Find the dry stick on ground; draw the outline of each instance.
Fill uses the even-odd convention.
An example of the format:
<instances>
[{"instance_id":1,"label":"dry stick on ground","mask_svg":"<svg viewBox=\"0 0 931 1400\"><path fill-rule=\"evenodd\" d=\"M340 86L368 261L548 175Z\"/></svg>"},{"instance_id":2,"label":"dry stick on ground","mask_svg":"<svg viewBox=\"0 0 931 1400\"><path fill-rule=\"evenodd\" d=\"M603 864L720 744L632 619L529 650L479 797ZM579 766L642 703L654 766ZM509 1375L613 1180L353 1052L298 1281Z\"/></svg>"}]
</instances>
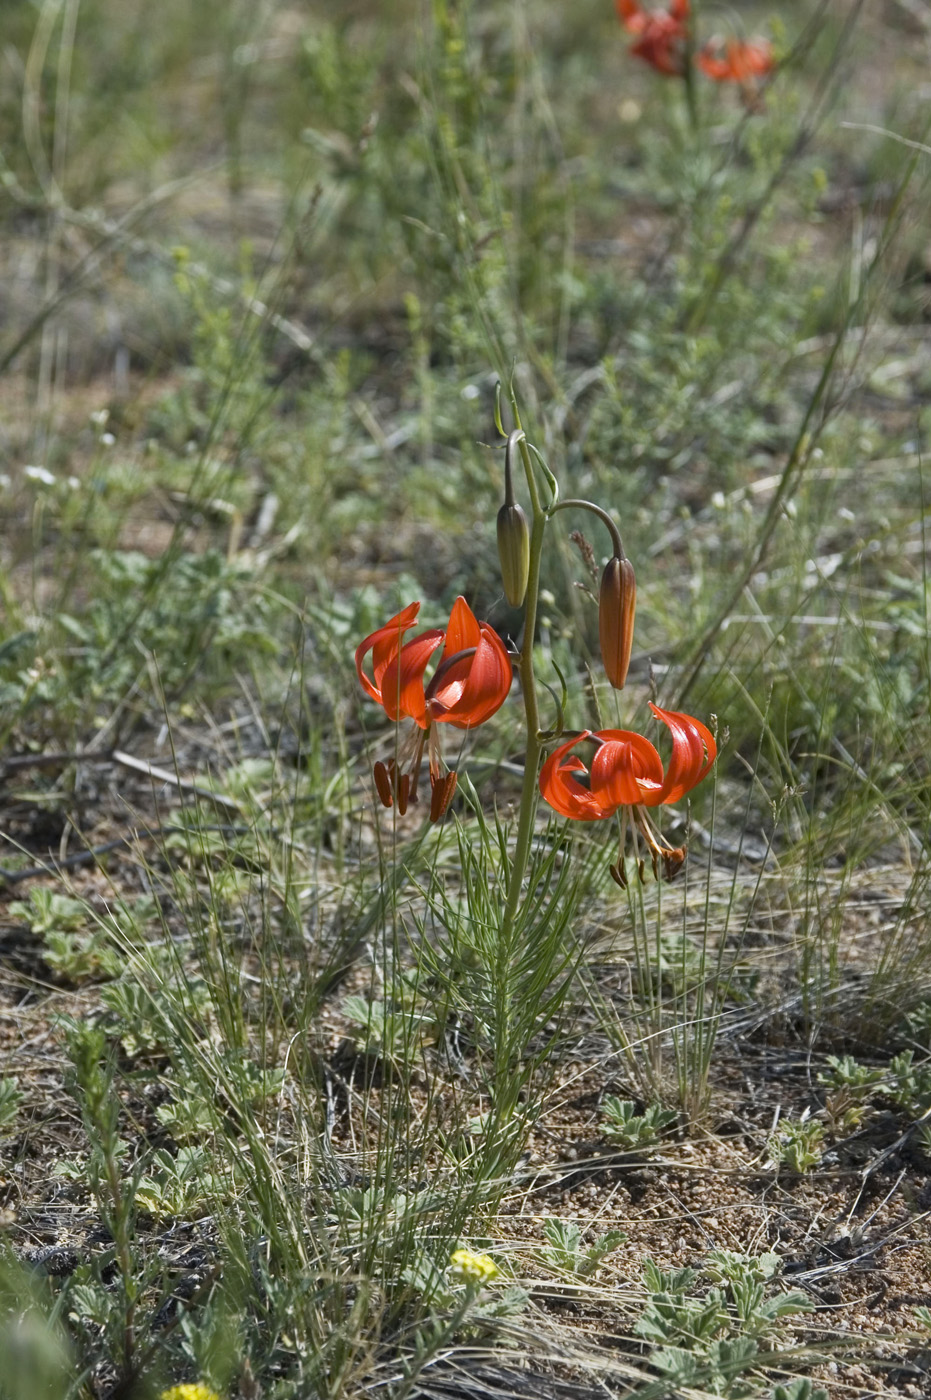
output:
<instances>
[{"instance_id":1,"label":"dry stick on ground","mask_svg":"<svg viewBox=\"0 0 931 1400\"><path fill-rule=\"evenodd\" d=\"M3 761L0 770L1 775L31 767L51 767L70 762L115 763L157 781L241 815L241 805L236 800L207 788L157 765L117 749L96 754L79 751L71 751L31 755L16 755ZM93 863L101 856L115 850L126 848L145 838L157 834L134 828L124 836L47 863L17 870L0 867L0 885L11 886L26 880L54 874Z\"/></svg>"},{"instance_id":2,"label":"dry stick on ground","mask_svg":"<svg viewBox=\"0 0 931 1400\"><path fill-rule=\"evenodd\" d=\"M98 753L77 750L28 755L14 755L0 762L0 775L5 778L7 774L32 767L55 767L71 762L87 762L97 764L115 763L195 796L202 797L237 813L241 813L241 805L237 800L198 784L171 771L118 749Z\"/></svg>"},{"instance_id":3,"label":"dry stick on ground","mask_svg":"<svg viewBox=\"0 0 931 1400\"><path fill-rule=\"evenodd\" d=\"M112 761L113 750L107 750L96 753L79 750L68 750L43 753L13 755L0 760L0 779L5 779L9 774L32 768L60 767L72 762L87 761L100 763Z\"/></svg>"},{"instance_id":4,"label":"dry stick on ground","mask_svg":"<svg viewBox=\"0 0 931 1400\"><path fill-rule=\"evenodd\" d=\"M236 800L202 786L188 779L184 779L168 770L142 759L137 758L120 750L114 750L111 757L113 762L149 777L156 781L166 783L192 795L204 798L241 815L241 804Z\"/></svg>"},{"instance_id":5,"label":"dry stick on ground","mask_svg":"<svg viewBox=\"0 0 931 1400\"><path fill-rule=\"evenodd\" d=\"M0 886L12 886L31 879L54 875L66 870L75 869L95 862L99 857L115 850L129 847L147 834L136 829L124 836L60 859L51 860L46 864L31 866L16 871L0 866Z\"/></svg>"},{"instance_id":6,"label":"dry stick on ground","mask_svg":"<svg viewBox=\"0 0 931 1400\"><path fill-rule=\"evenodd\" d=\"M153 840L160 836L173 834L190 835L190 829L182 826L166 825L154 830L133 827L126 835L61 858L50 858L48 863L15 870L0 866L0 886L13 886L30 879L52 876L62 872L92 864L100 857L119 849L129 849L144 840ZM232 836L246 835L254 829L249 826L222 825L205 827L200 830Z\"/></svg>"}]
</instances>

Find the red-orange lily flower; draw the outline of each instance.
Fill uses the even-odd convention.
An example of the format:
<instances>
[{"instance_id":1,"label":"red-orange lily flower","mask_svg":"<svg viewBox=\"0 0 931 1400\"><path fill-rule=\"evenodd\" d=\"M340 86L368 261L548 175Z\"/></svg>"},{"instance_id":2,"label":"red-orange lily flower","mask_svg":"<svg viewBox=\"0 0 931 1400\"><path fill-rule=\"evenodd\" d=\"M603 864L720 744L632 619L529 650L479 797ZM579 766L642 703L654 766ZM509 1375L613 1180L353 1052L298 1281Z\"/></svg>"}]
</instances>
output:
<instances>
[{"instance_id":1,"label":"red-orange lily flower","mask_svg":"<svg viewBox=\"0 0 931 1400\"><path fill-rule=\"evenodd\" d=\"M513 664L504 645L490 624L478 621L462 596L454 603L447 628L427 630L405 643L402 636L415 625L421 603L414 601L382 627L364 639L355 652L356 671L364 691L383 707L391 720L398 722L404 715L414 720L417 729L408 753L374 765L374 778L380 801L389 808L396 801L402 815L415 800L424 747L428 746L431 789L431 821L437 821L443 815L456 788L457 773L443 771L436 725L443 722L466 730L482 724L500 708L510 691ZM425 670L440 644L444 647L432 679L424 686ZM372 676L367 675L362 664L372 652Z\"/></svg>"},{"instance_id":2,"label":"red-orange lily flower","mask_svg":"<svg viewBox=\"0 0 931 1400\"><path fill-rule=\"evenodd\" d=\"M689 0L671 0L667 10L645 10L638 0L615 0L618 16L628 32L636 36L636 42L631 45L631 52L650 64L660 72L669 76L684 76L686 69L686 46Z\"/></svg>"},{"instance_id":3,"label":"red-orange lily flower","mask_svg":"<svg viewBox=\"0 0 931 1400\"><path fill-rule=\"evenodd\" d=\"M754 79L766 76L773 68L774 60L770 44L764 40L747 41L731 38L726 41L722 56L720 42L713 41L703 47L696 59L697 64L708 77L719 82L734 81L746 87Z\"/></svg>"},{"instance_id":4,"label":"red-orange lily flower","mask_svg":"<svg viewBox=\"0 0 931 1400\"><path fill-rule=\"evenodd\" d=\"M620 885L626 884L623 861L628 823L633 825L636 850L638 833L643 836L650 851L655 875L661 860L665 877L672 879L686 858L686 846L672 848L664 844L646 809L679 801L706 776L716 757L716 741L704 723L686 714L663 710L651 703L650 710L670 730L673 751L665 773L659 753L650 741L635 732L620 730L586 731L562 744L544 764L539 781L541 795L559 813L574 820L595 821L623 812L619 859L610 872ZM574 746L589 738L599 746L588 770L578 756L566 757ZM642 880L644 862L637 857Z\"/></svg>"}]
</instances>

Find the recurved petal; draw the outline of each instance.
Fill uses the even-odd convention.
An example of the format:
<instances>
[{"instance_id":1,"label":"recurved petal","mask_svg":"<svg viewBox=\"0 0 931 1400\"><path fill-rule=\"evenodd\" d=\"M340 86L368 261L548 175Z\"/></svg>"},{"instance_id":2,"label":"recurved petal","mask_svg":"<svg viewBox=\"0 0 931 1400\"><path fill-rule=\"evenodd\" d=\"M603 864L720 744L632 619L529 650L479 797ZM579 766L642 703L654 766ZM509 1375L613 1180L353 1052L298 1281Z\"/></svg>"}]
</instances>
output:
<instances>
[{"instance_id":1,"label":"recurved petal","mask_svg":"<svg viewBox=\"0 0 931 1400\"><path fill-rule=\"evenodd\" d=\"M704 73L715 81L730 81L746 83L753 78L764 77L773 69L774 63L771 46L764 40L750 41L730 39L726 42L723 57L714 42L704 46L697 56L697 63Z\"/></svg>"},{"instance_id":2,"label":"recurved petal","mask_svg":"<svg viewBox=\"0 0 931 1400\"><path fill-rule=\"evenodd\" d=\"M614 811L619 807L651 802L655 793L661 791L663 784L663 768L661 759L654 746L644 737L632 731L609 730L597 732L594 737L602 742L591 764L591 791L602 806Z\"/></svg>"},{"instance_id":3,"label":"recurved petal","mask_svg":"<svg viewBox=\"0 0 931 1400\"><path fill-rule=\"evenodd\" d=\"M558 747L542 767L539 782L540 792L549 805L562 815L571 819L583 821L599 820L610 814L610 810L604 810L596 797L576 780L572 774L586 771L584 763L576 756L564 757L574 745L590 736L590 731L586 731Z\"/></svg>"},{"instance_id":4,"label":"recurved petal","mask_svg":"<svg viewBox=\"0 0 931 1400\"><path fill-rule=\"evenodd\" d=\"M752 41L730 40L727 45L727 58L730 66L731 74L735 81L745 81L752 77L762 77L768 74L773 66L773 58L770 46L764 41Z\"/></svg>"},{"instance_id":5,"label":"recurved petal","mask_svg":"<svg viewBox=\"0 0 931 1400\"><path fill-rule=\"evenodd\" d=\"M727 81L731 76L731 68L727 59L719 56L711 49L707 47L699 51L696 57L696 62L699 68L710 78L714 81Z\"/></svg>"},{"instance_id":6,"label":"recurved petal","mask_svg":"<svg viewBox=\"0 0 931 1400\"><path fill-rule=\"evenodd\" d=\"M682 49L683 32L679 23L666 13L658 16L648 16L646 25L630 51L667 76L682 76L684 69L684 57Z\"/></svg>"},{"instance_id":7,"label":"recurved petal","mask_svg":"<svg viewBox=\"0 0 931 1400\"><path fill-rule=\"evenodd\" d=\"M647 18L637 0L615 0L615 5L618 17L628 31L634 33L641 32Z\"/></svg>"},{"instance_id":8,"label":"recurved petal","mask_svg":"<svg viewBox=\"0 0 931 1400\"><path fill-rule=\"evenodd\" d=\"M414 625L420 608L420 602L412 602L383 626L364 639L357 648L355 654L355 664L360 683L368 695L378 703L382 703L381 689L384 673L391 659L400 650L403 633ZM373 679L369 678L363 670L363 660L372 651Z\"/></svg>"},{"instance_id":9,"label":"recurved petal","mask_svg":"<svg viewBox=\"0 0 931 1400\"><path fill-rule=\"evenodd\" d=\"M763 41L755 43L749 43L745 45L744 60L747 67L754 76L764 76L771 72L774 66L774 59L771 47L768 43Z\"/></svg>"},{"instance_id":10,"label":"recurved petal","mask_svg":"<svg viewBox=\"0 0 931 1400\"><path fill-rule=\"evenodd\" d=\"M463 651L477 646L480 640L481 630L480 625L464 597L459 596L453 605L446 631L446 642L441 662Z\"/></svg>"},{"instance_id":11,"label":"recurved petal","mask_svg":"<svg viewBox=\"0 0 931 1400\"><path fill-rule=\"evenodd\" d=\"M716 758L716 744L710 730L700 721L684 713L666 711L651 703L650 708L654 715L669 728L672 740L672 753L660 794L643 800L645 806L676 803L706 776Z\"/></svg>"},{"instance_id":12,"label":"recurved petal","mask_svg":"<svg viewBox=\"0 0 931 1400\"><path fill-rule=\"evenodd\" d=\"M472 728L484 723L501 707L509 693L513 674L512 662L505 646L492 627L484 623L479 625L479 636L477 644L441 663L442 675L439 685L433 691L430 707L433 718L461 728Z\"/></svg>"},{"instance_id":13,"label":"recurved petal","mask_svg":"<svg viewBox=\"0 0 931 1400\"><path fill-rule=\"evenodd\" d=\"M403 714L411 717L424 729L428 724L423 679L424 672L433 654L443 640L444 633L437 629L423 633L406 644L389 658L381 677L381 691L379 699L390 719L397 721Z\"/></svg>"}]
</instances>

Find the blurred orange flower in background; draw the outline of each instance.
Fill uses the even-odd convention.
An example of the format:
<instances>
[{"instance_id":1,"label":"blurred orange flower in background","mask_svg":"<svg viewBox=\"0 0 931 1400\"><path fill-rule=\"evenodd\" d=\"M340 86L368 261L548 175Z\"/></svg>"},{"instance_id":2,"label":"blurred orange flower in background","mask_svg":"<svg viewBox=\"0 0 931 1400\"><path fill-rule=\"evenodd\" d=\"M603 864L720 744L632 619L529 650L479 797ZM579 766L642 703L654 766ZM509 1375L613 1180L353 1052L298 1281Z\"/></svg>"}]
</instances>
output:
<instances>
[{"instance_id":1,"label":"blurred orange flower in background","mask_svg":"<svg viewBox=\"0 0 931 1400\"><path fill-rule=\"evenodd\" d=\"M766 75L772 70L774 61L770 44L764 40L747 41L729 38L723 45L723 54L721 41L712 41L703 47L697 56L696 62L703 72L714 81L731 81L743 84Z\"/></svg>"},{"instance_id":2,"label":"blurred orange flower in background","mask_svg":"<svg viewBox=\"0 0 931 1400\"><path fill-rule=\"evenodd\" d=\"M646 10L635 0L614 0L618 16L627 31L636 37L636 42L631 45L631 52L667 76L683 76L686 69L686 46L689 0L671 0L668 10Z\"/></svg>"}]
</instances>

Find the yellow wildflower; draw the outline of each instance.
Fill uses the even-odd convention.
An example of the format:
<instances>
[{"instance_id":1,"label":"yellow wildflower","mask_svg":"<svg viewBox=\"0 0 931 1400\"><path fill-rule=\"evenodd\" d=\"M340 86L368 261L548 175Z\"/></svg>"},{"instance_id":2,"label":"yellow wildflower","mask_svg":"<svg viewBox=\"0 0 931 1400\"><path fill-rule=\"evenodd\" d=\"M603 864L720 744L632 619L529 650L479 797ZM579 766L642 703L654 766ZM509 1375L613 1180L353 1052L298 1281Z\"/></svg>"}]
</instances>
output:
<instances>
[{"instance_id":1,"label":"yellow wildflower","mask_svg":"<svg viewBox=\"0 0 931 1400\"><path fill-rule=\"evenodd\" d=\"M498 1276L499 1270L493 1259L486 1254L477 1254L467 1248L459 1248L450 1257L450 1273L460 1281L470 1284L484 1284Z\"/></svg>"},{"instance_id":2,"label":"yellow wildflower","mask_svg":"<svg viewBox=\"0 0 931 1400\"><path fill-rule=\"evenodd\" d=\"M159 1400L220 1400L219 1396L206 1385L200 1383L185 1383L172 1387L160 1393Z\"/></svg>"}]
</instances>

